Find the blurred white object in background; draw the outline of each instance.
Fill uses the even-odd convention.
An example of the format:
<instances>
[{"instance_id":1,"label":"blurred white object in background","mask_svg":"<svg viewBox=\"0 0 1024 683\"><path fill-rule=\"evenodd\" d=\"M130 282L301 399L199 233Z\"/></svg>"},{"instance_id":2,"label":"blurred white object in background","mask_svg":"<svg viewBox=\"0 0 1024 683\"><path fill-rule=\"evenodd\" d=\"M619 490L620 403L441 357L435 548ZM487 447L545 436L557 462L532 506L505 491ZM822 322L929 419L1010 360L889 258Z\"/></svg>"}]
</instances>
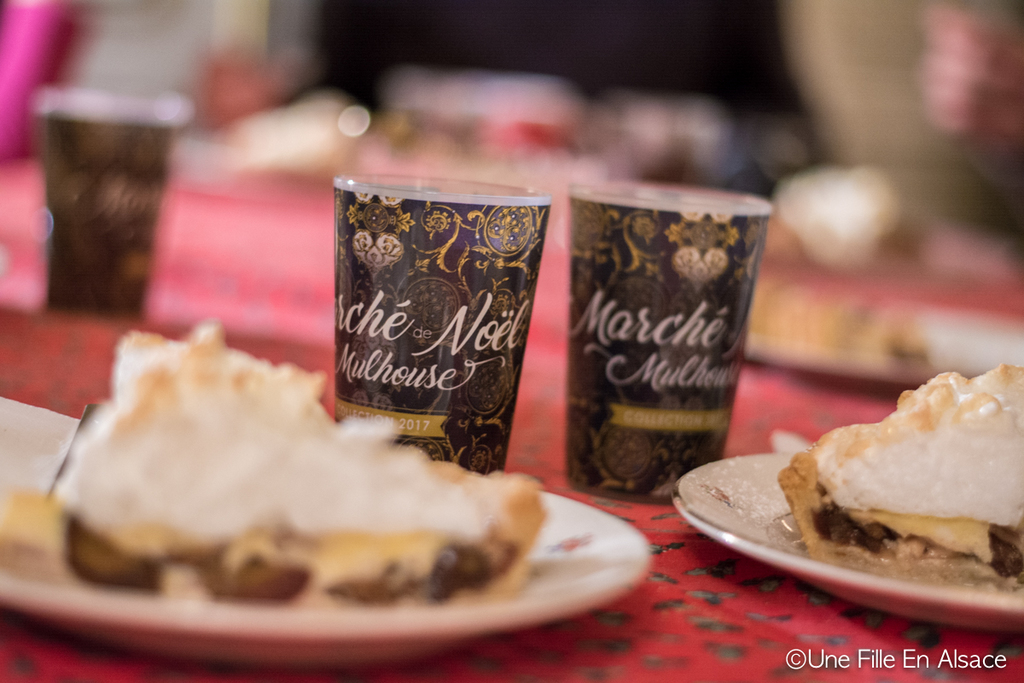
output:
<instances>
[{"instance_id":1,"label":"blurred white object in background","mask_svg":"<svg viewBox=\"0 0 1024 683\"><path fill-rule=\"evenodd\" d=\"M349 137L358 137L364 134L369 128L371 121L371 115L368 109L363 105L353 104L346 107L342 111L338 118L337 124L340 131L345 135Z\"/></svg>"},{"instance_id":2,"label":"blurred white object in background","mask_svg":"<svg viewBox=\"0 0 1024 683\"><path fill-rule=\"evenodd\" d=\"M332 176L348 168L355 150L356 139L369 129L370 119L369 112L346 95L336 91L318 91L306 96L289 106L261 112L248 117L231 126L226 137L230 167L239 172L282 172L314 176Z\"/></svg>"},{"instance_id":3,"label":"blurred white object in background","mask_svg":"<svg viewBox=\"0 0 1024 683\"><path fill-rule=\"evenodd\" d=\"M960 311L926 310L914 316L927 345L928 361L938 372L956 371L968 377L974 377L994 368L1003 363L1014 365L1024 365L1024 325L1016 319L988 314Z\"/></svg>"},{"instance_id":4,"label":"blurred white object in background","mask_svg":"<svg viewBox=\"0 0 1024 683\"><path fill-rule=\"evenodd\" d=\"M864 265L875 256L883 239L897 228L900 218L900 203L895 190L885 175L874 169L866 167L850 168L820 167L797 174L782 182L775 194L776 216L799 240L808 257L828 266L849 267Z\"/></svg>"}]
</instances>

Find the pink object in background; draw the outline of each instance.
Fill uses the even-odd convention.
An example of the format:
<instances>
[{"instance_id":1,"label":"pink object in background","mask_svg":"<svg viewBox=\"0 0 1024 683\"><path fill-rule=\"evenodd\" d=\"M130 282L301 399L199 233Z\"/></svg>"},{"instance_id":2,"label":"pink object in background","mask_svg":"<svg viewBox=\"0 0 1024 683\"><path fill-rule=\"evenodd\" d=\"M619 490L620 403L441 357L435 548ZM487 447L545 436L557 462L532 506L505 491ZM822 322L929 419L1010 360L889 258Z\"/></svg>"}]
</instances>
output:
<instances>
[{"instance_id":1,"label":"pink object in background","mask_svg":"<svg viewBox=\"0 0 1024 683\"><path fill-rule=\"evenodd\" d=\"M25 156L30 151L31 129L31 97L36 88L52 79L66 56L71 39L70 11L63 2L52 0L9 0L0 5L0 160Z\"/></svg>"}]
</instances>

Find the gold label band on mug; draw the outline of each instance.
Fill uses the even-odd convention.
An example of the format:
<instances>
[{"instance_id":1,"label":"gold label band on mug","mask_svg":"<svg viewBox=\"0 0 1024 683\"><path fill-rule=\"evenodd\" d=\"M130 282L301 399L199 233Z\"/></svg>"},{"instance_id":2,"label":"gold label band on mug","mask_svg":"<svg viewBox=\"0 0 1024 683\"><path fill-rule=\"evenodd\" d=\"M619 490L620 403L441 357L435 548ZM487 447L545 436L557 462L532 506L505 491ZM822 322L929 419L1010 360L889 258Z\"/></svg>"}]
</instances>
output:
<instances>
[{"instance_id":1,"label":"gold label band on mug","mask_svg":"<svg viewBox=\"0 0 1024 683\"><path fill-rule=\"evenodd\" d=\"M406 413L397 411L390 411L377 409L350 403L335 397L335 418L339 420L349 417L355 417L380 422L388 422L398 435L424 437L445 437L443 426L448 415Z\"/></svg>"},{"instance_id":2,"label":"gold label band on mug","mask_svg":"<svg viewBox=\"0 0 1024 683\"><path fill-rule=\"evenodd\" d=\"M612 412L610 423L615 426L656 431L687 432L717 431L728 429L731 409L703 410L673 410L633 406L613 403L608 405Z\"/></svg>"}]
</instances>

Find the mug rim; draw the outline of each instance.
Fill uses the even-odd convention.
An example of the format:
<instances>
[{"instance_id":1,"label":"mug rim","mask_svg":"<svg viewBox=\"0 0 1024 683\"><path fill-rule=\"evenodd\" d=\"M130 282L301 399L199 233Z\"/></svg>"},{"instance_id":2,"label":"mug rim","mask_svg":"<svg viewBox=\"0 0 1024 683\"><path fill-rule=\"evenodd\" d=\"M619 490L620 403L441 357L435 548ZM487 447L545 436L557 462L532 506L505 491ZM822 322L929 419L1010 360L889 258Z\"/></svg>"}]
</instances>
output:
<instances>
[{"instance_id":1,"label":"mug rim","mask_svg":"<svg viewBox=\"0 0 1024 683\"><path fill-rule=\"evenodd\" d=\"M182 127L190 121L194 113L194 105L191 99L177 92L166 92L154 97L145 97L118 93L99 89L74 86L44 86L35 92L33 100L35 114L42 117L60 116L100 123L121 123L173 127Z\"/></svg>"},{"instance_id":2,"label":"mug rim","mask_svg":"<svg viewBox=\"0 0 1024 683\"><path fill-rule=\"evenodd\" d=\"M569 188L569 198L604 204L642 209L677 212L681 214L693 212L740 216L769 216L772 210L771 201L756 195L706 187L622 181L596 184L571 184Z\"/></svg>"},{"instance_id":3,"label":"mug rim","mask_svg":"<svg viewBox=\"0 0 1024 683\"><path fill-rule=\"evenodd\" d=\"M395 175L340 175L334 178L334 188L353 193L379 195L403 199L477 205L530 206L550 206L553 197L550 193L534 189L467 180Z\"/></svg>"}]
</instances>

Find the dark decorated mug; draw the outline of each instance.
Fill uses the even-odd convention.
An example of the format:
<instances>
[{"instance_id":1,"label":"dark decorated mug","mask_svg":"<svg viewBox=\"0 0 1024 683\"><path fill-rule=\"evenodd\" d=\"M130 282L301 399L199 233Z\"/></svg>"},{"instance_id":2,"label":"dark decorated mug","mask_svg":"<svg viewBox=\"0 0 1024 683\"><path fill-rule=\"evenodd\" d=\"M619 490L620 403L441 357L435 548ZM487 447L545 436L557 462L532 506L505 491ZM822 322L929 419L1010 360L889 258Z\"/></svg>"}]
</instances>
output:
<instances>
[{"instance_id":1,"label":"dark decorated mug","mask_svg":"<svg viewBox=\"0 0 1024 683\"><path fill-rule=\"evenodd\" d=\"M742 348L771 205L762 198L704 189L633 184L612 184L603 186L576 186L570 189L572 230L568 376L567 473L570 483L578 489L654 502L669 502L674 481L689 470L722 456L742 358Z\"/></svg>"},{"instance_id":2,"label":"dark decorated mug","mask_svg":"<svg viewBox=\"0 0 1024 683\"><path fill-rule=\"evenodd\" d=\"M335 418L355 416L389 423L403 442L419 446L434 459L456 462L468 469L484 473L504 468L551 199L550 194L472 182L377 176L336 179L336 349Z\"/></svg>"}]
</instances>

